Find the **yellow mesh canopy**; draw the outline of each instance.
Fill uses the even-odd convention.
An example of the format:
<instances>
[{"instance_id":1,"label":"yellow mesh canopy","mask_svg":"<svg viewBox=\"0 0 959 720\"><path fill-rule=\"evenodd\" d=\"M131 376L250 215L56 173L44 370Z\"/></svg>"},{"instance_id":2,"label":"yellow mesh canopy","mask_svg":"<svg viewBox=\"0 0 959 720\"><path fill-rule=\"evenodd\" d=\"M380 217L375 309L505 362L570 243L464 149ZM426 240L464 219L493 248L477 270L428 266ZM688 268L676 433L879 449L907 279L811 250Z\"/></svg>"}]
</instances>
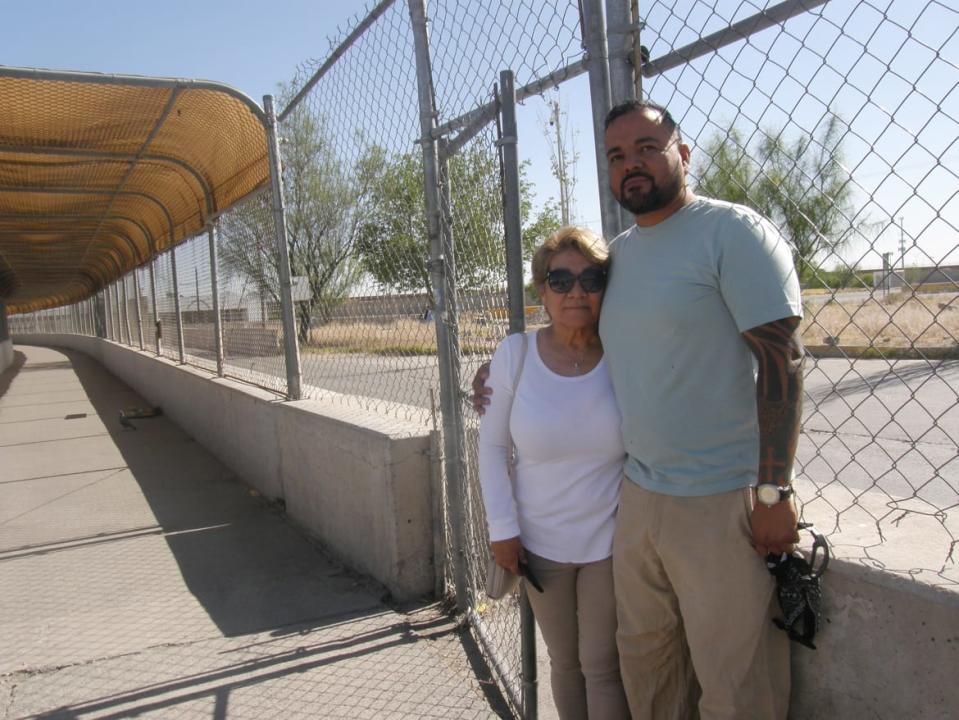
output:
<instances>
[{"instance_id":1,"label":"yellow mesh canopy","mask_svg":"<svg viewBox=\"0 0 959 720\"><path fill-rule=\"evenodd\" d=\"M0 66L0 298L14 314L80 301L162 251L202 231L209 219L269 181L268 156L263 112L253 101L227 86L201 81L59 72Z\"/></svg>"}]
</instances>

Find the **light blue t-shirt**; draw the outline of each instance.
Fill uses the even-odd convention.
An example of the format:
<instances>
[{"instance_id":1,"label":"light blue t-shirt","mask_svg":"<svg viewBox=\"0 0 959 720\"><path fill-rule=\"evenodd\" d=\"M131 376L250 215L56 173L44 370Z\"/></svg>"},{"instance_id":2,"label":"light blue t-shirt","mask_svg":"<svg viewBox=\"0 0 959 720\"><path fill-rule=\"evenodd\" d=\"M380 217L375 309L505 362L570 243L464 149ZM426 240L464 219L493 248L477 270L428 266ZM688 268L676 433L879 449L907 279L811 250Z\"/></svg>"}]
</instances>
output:
<instances>
[{"instance_id":1,"label":"light blue t-shirt","mask_svg":"<svg viewBox=\"0 0 959 720\"><path fill-rule=\"evenodd\" d=\"M754 357L740 333L757 326L786 317L802 315L801 295L790 247L773 225L749 208L700 197L654 227L633 227L611 243L612 267L601 316L600 331L623 421L622 430L627 456L625 476L648 490L676 496L714 495L755 484L759 457Z\"/></svg>"}]
</instances>

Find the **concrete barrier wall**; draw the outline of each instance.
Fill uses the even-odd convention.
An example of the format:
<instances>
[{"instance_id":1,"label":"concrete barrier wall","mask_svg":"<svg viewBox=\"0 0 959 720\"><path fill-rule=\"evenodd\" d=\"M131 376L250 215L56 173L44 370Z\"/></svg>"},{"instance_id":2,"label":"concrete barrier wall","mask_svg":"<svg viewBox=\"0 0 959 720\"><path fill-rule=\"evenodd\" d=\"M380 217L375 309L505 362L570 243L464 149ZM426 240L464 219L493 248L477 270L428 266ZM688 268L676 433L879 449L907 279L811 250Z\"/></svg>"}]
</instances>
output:
<instances>
[{"instance_id":1,"label":"concrete barrier wall","mask_svg":"<svg viewBox=\"0 0 959 720\"><path fill-rule=\"evenodd\" d=\"M868 566L857 561L834 559L823 579L825 624L814 651L793 643L793 686L789 720L944 720L959 717L959 590L946 582L940 587Z\"/></svg>"},{"instance_id":2,"label":"concrete barrier wall","mask_svg":"<svg viewBox=\"0 0 959 720\"><path fill-rule=\"evenodd\" d=\"M151 402L162 406L167 414L245 480L270 498L285 498L287 514L351 565L381 581L398 598L411 598L431 593L433 579L428 446L420 425L408 425L365 412L311 401L282 402L273 394L102 340L79 336L16 336L16 342L76 348L92 355ZM826 625L817 639L818 651L793 644L793 680L790 720L884 720L954 718L959 710L959 592L952 586L937 587L849 560L834 558L824 579Z\"/></svg>"},{"instance_id":3,"label":"concrete barrier wall","mask_svg":"<svg viewBox=\"0 0 959 720\"><path fill-rule=\"evenodd\" d=\"M9 327L6 312L6 307L4 303L0 303L0 373L7 369L13 362L14 357L13 352L13 344L9 334Z\"/></svg>"},{"instance_id":4,"label":"concrete barrier wall","mask_svg":"<svg viewBox=\"0 0 959 720\"><path fill-rule=\"evenodd\" d=\"M9 339L4 340L0 340L0 374L13 364L14 357L13 342Z\"/></svg>"},{"instance_id":5,"label":"concrete barrier wall","mask_svg":"<svg viewBox=\"0 0 959 720\"><path fill-rule=\"evenodd\" d=\"M398 601L430 596L434 587L433 542L430 479L430 440L423 425L383 418L370 412L321 401L286 402L273 393L227 379L213 377L207 372L97 338L77 335L18 335L14 342L76 349L93 357L171 419L216 456L242 480L270 499L283 499L289 517L351 567L380 581Z\"/></svg>"}]
</instances>

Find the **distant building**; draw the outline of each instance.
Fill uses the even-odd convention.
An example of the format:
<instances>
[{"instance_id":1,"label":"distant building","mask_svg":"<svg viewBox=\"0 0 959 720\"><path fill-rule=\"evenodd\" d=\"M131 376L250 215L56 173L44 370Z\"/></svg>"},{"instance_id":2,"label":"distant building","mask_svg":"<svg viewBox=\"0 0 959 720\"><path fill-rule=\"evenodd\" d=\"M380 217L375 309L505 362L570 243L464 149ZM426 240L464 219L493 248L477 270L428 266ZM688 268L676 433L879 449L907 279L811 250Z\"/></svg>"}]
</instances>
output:
<instances>
[{"instance_id":1,"label":"distant building","mask_svg":"<svg viewBox=\"0 0 959 720\"><path fill-rule=\"evenodd\" d=\"M883 288L887 290L909 287L915 288L924 285L947 283L959 285L959 265L942 265L940 266L919 266L903 268L899 267L891 267L884 269L866 270L858 271L859 275L866 276L872 273L874 288Z\"/></svg>"}]
</instances>

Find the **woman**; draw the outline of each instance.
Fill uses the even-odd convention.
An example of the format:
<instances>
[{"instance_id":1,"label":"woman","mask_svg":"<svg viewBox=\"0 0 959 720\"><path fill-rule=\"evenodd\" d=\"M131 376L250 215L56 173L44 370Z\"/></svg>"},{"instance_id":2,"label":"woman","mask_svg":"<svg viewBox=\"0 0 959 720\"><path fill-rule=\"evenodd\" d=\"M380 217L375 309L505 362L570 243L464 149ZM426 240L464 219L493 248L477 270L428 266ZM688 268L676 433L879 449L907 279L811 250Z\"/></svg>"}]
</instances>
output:
<instances>
[{"instance_id":1,"label":"woman","mask_svg":"<svg viewBox=\"0 0 959 720\"><path fill-rule=\"evenodd\" d=\"M539 331L507 337L494 353L487 385L494 391L480 425L480 476L494 560L515 575L525 562L544 591L529 590L528 596L550 655L553 696L560 718L605 720L630 717L620 677L615 637L616 621L611 558L614 523L625 452L621 441L620 418L597 330L609 256L604 241L589 230L567 227L554 234L536 251L532 264L533 278L551 322ZM509 478L511 447L515 446L514 481Z\"/></svg>"}]
</instances>

